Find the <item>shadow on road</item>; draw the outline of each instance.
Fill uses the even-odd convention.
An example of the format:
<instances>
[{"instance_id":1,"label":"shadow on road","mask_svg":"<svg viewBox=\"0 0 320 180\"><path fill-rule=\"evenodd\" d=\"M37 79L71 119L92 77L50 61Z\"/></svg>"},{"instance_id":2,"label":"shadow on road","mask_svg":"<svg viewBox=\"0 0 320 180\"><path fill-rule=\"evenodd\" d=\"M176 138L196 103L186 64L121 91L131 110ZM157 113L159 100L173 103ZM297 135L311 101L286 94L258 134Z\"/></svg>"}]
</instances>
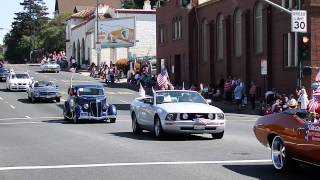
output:
<instances>
[{"instance_id":1,"label":"shadow on road","mask_svg":"<svg viewBox=\"0 0 320 180\"><path fill-rule=\"evenodd\" d=\"M141 140L146 141L144 140L153 141L195 141L208 140L212 140L212 138L205 137L200 135L166 135L163 137L159 139L154 136L152 132L145 132L140 135L136 135L131 132L114 132L112 133L107 133L110 134L123 138L125 138L137 140Z\"/></svg>"},{"instance_id":2,"label":"shadow on road","mask_svg":"<svg viewBox=\"0 0 320 180\"><path fill-rule=\"evenodd\" d=\"M112 104L116 106L117 110L126 110L124 111L130 110L130 104Z\"/></svg>"},{"instance_id":3,"label":"shadow on road","mask_svg":"<svg viewBox=\"0 0 320 180\"><path fill-rule=\"evenodd\" d=\"M37 100L34 104L52 104L57 103L55 101L45 100ZM19 99L16 101L26 104L32 104L34 103L31 103L27 98L25 99Z\"/></svg>"},{"instance_id":4,"label":"shadow on road","mask_svg":"<svg viewBox=\"0 0 320 180\"><path fill-rule=\"evenodd\" d=\"M318 167L313 167L302 165L301 165L294 170L285 173L277 172L271 164L265 164L263 165L223 165L223 167L228 169L236 173L250 177L259 179L264 180L271 180L269 179L275 180L280 179L278 180L288 179L292 180L298 179L296 180L307 179L316 179L320 178L318 173L319 169Z\"/></svg>"}]
</instances>

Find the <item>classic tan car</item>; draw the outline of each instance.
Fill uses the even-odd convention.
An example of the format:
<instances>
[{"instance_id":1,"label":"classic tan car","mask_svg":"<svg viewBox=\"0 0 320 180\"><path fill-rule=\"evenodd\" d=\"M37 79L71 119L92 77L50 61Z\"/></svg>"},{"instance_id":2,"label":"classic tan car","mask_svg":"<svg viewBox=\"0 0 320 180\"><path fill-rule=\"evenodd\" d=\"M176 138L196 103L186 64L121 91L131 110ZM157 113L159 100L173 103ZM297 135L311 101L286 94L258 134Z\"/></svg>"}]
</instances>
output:
<instances>
[{"instance_id":1,"label":"classic tan car","mask_svg":"<svg viewBox=\"0 0 320 180\"><path fill-rule=\"evenodd\" d=\"M301 162L313 165L320 165L320 124L317 119L316 115L304 110L289 109L289 110L279 113L265 116L258 119L254 127L254 132L257 138L263 145L271 148L271 156L272 162L274 166L277 170L287 170L297 164L297 162Z\"/></svg>"}]
</instances>

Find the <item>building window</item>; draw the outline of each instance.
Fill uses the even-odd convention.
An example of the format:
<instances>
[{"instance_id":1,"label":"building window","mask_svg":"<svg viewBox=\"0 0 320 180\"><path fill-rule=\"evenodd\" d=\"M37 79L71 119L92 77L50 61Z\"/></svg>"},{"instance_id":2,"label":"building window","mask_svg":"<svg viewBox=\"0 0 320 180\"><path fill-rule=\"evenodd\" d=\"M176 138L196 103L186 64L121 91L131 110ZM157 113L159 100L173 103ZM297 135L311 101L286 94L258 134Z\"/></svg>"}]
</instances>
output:
<instances>
[{"instance_id":1,"label":"building window","mask_svg":"<svg viewBox=\"0 0 320 180\"><path fill-rule=\"evenodd\" d=\"M208 60L209 41L208 32L208 21L206 20L204 20L202 24L201 33L202 41L201 39L202 43L202 60L205 62L209 61Z\"/></svg>"},{"instance_id":2,"label":"building window","mask_svg":"<svg viewBox=\"0 0 320 180\"><path fill-rule=\"evenodd\" d=\"M217 19L217 39L216 37L217 41L217 55L218 59L223 59L224 57L224 25L223 27L224 23L224 19L222 15L219 15Z\"/></svg>"},{"instance_id":3,"label":"building window","mask_svg":"<svg viewBox=\"0 0 320 180\"><path fill-rule=\"evenodd\" d=\"M234 37L235 43L234 41L235 47L235 55L236 57L240 57L242 54L242 11L238 9L235 13L234 18L234 30L235 28L234 35L235 39Z\"/></svg>"},{"instance_id":4,"label":"building window","mask_svg":"<svg viewBox=\"0 0 320 180\"><path fill-rule=\"evenodd\" d=\"M263 24L262 20L263 14L263 7L262 3L258 3L255 8L255 49L257 54L258 54L263 52Z\"/></svg>"},{"instance_id":5,"label":"building window","mask_svg":"<svg viewBox=\"0 0 320 180\"><path fill-rule=\"evenodd\" d=\"M284 61L284 65L287 67L295 67L297 66L297 62L295 62L294 57L294 37L293 33L287 33L283 35L283 48L284 52L283 53Z\"/></svg>"},{"instance_id":6,"label":"building window","mask_svg":"<svg viewBox=\"0 0 320 180\"><path fill-rule=\"evenodd\" d=\"M159 35L160 44L163 44L164 42L164 27L162 26L160 26L159 30L160 28Z\"/></svg>"},{"instance_id":7,"label":"building window","mask_svg":"<svg viewBox=\"0 0 320 180\"><path fill-rule=\"evenodd\" d=\"M178 39L181 39L182 37L182 17L179 17L177 24L178 22Z\"/></svg>"}]
</instances>

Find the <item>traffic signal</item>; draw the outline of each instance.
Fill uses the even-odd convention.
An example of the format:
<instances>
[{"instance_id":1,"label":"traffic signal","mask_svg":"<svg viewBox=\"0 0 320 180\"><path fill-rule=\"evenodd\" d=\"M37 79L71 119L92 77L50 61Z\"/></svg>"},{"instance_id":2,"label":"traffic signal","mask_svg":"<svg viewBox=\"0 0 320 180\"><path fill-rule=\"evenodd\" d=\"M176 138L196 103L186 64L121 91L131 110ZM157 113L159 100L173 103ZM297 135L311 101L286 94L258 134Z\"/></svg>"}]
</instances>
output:
<instances>
[{"instance_id":1,"label":"traffic signal","mask_svg":"<svg viewBox=\"0 0 320 180\"><path fill-rule=\"evenodd\" d=\"M311 38L310 33L306 33L304 34L300 34L299 39L299 56L300 60L306 61L311 60Z\"/></svg>"}]
</instances>

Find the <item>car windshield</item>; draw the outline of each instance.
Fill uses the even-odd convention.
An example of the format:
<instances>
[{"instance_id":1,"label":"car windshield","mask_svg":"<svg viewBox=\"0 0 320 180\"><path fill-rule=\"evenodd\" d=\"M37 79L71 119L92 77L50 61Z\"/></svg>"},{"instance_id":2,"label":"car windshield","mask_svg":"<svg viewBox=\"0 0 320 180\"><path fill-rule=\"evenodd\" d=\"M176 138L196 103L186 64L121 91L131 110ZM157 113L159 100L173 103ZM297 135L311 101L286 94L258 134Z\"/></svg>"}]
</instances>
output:
<instances>
[{"instance_id":1,"label":"car windshield","mask_svg":"<svg viewBox=\"0 0 320 180\"><path fill-rule=\"evenodd\" d=\"M17 78L15 79L29 79L29 75L27 74L13 74L12 77L13 79Z\"/></svg>"},{"instance_id":2,"label":"car windshield","mask_svg":"<svg viewBox=\"0 0 320 180\"><path fill-rule=\"evenodd\" d=\"M79 95L80 96L91 96L100 95L104 95L104 93L103 89L99 88L80 88L78 89Z\"/></svg>"},{"instance_id":3,"label":"car windshield","mask_svg":"<svg viewBox=\"0 0 320 180\"><path fill-rule=\"evenodd\" d=\"M34 85L34 87L45 87L49 86L50 87L54 87L55 86L53 82L45 81L38 81L40 82L36 82Z\"/></svg>"},{"instance_id":4,"label":"car windshield","mask_svg":"<svg viewBox=\"0 0 320 180\"><path fill-rule=\"evenodd\" d=\"M56 64L56 61L55 60L51 60L47 63L52 64Z\"/></svg>"},{"instance_id":5,"label":"car windshield","mask_svg":"<svg viewBox=\"0 0 320 180\"><path fill-rule=\"evenodd\" d=\"M166 103L174 103L189 102L206 104L206 102L202 97L201 95L196 92L186 91L164 91L160 92L157 92L156 96L157 102L157 104Z\"/></svg>"}]
</instances>

